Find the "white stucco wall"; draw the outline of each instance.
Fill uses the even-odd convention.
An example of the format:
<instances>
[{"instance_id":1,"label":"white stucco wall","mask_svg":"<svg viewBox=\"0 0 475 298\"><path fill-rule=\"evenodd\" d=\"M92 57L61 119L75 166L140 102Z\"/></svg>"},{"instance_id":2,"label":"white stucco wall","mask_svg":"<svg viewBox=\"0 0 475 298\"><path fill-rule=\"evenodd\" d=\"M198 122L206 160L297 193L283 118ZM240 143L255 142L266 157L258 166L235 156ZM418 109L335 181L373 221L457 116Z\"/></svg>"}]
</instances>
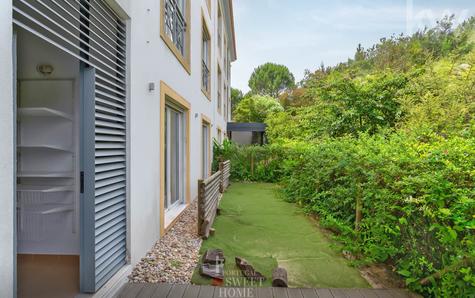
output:
<instances>
[{"instance_id":1,"label":"white stucco wall","mask_svg":"<svg viewBox=\"0 0 475 298\"><path fill-rule=\"evenodd\" d=\"M190 122L190 137L191 157L190 172L191 200L197 199L197 182L201 175L201 113L212 119L212 138L216 136L218 126L225 131L226 123L221 115L217 113L217 12L217 2L213 0L212 17L210 21L205 1L191 1L191 23L189 27L191 31L191 74L190 76L160 37L160 1L146 0L130 2L130 58L131 128L131 157L130 212L131 236L130 243L132 264L138 262L159 238L160 228L160 212L159 208L160 194L160 81L163 81L191 104ZM201 21L202 11L212 28L211 38L214 49L212 51L212 98L210 102L201 91ZM155 83L156 89L152 92L148 91L148 83Z\"/></svg>"},{"instance_id":2,"label":"white stucco wall","mask_svg":"<svg viewBox=\"0 0 475 298\"><path fill-rule=\"evenodd\" d=\"M13 175L14 167L14 115L12 79L12 35L11 0L5 0L0 2L0 64L2 67L0 74L0 183L0 202L1 202L0 215L0 297L12 297L14 293L15 260L14 253L14 218L16 213L14 203L14 184L16 180Z\"/></svg>"}]
</instances>

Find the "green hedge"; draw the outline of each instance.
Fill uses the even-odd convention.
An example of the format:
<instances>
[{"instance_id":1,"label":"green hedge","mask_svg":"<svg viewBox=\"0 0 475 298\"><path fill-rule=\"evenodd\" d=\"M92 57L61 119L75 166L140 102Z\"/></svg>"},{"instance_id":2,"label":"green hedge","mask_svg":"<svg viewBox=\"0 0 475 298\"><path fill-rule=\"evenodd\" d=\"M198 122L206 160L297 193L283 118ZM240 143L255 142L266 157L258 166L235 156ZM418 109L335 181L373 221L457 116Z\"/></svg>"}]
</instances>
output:
<instances>
[{"instance_id":1,"label":"green hedge","mask_svg":"<svg viewBox=\"0 0 475 298\"><path fill-rule=\"evenodd\" d=\"M258 147L240 147L229 142L215 149L218 157L232 160L232 178L236 180L280 182L284 196L287 200L298 203L311 213L318 215L323 226L333 231L349 252L358 257L359 263L386 262L395 266L410 288L428 296L475 296L474 260L475 256L475 139L471 137L453 137L449 140L429 134L422 137L413 137L401 134L372 136L363 135L358 138L341 138L337 140L330 140L317 144L293 144ZM357 213L362 217L357 224Z\"/></svg>"}]
</instances>

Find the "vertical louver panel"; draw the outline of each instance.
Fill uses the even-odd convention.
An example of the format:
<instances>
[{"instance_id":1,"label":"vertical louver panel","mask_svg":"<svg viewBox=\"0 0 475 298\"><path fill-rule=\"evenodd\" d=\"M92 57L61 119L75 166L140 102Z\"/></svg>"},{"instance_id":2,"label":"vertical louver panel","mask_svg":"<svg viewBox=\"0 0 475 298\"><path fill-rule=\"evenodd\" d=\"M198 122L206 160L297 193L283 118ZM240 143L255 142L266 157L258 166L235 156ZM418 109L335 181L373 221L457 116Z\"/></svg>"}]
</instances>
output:
<instances>
[{"instance_id":1,"label":"vertical louver panel","mask_svg":"<svg viewBox=\"0 0 475 298\"><path fill-rule=\"evenodd\" d=\"M126 145L127 127L126 105L126 25L102 0L13 0L13 22L19 28L24 29L75 57L82 62L83 123L82 128L82 159L84 170L84 195L81 204L81 290L87 292L95 292L127 262L126 240L126 193L127 185L126 168L127 162Z\"/></svg>"},{"instance_id":2,"label":"vertical louver panel","mask_svg":"<svg viewBox=\"0 0 475 298\"><path fill-rule=\"evenodd\" d=\"M103 284L126 263L127 256L126 247L126 138L126 101L125 86L117 81L113 85L101 71L96 71L95 82L95 158L95 226L94 231L95 235L95 279L96 287Z\"/></svg>"}]
</instances>

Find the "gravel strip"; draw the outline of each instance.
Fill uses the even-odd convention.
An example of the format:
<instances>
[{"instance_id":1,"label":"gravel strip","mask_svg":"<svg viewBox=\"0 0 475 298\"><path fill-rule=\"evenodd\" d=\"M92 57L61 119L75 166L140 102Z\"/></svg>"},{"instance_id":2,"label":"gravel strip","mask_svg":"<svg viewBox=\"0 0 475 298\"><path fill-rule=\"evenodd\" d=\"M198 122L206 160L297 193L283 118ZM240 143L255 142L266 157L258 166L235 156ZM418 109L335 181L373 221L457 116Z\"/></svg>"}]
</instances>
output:
<instances>
[{"instance_id":1,"label":"gravel strip","mask_svg":"<svg viewBox=\"0 0 475 298\"><path fill-rule=\"evenodd\" d=\"M197 201L196 199L180 217L172 228L154 246L150 252L137 264L129 277L129 282L138 283L162 283L189 284L194 270L198 263L199 257L199 252L202 241L197 232Z\"/></svg>"}]
</instances>

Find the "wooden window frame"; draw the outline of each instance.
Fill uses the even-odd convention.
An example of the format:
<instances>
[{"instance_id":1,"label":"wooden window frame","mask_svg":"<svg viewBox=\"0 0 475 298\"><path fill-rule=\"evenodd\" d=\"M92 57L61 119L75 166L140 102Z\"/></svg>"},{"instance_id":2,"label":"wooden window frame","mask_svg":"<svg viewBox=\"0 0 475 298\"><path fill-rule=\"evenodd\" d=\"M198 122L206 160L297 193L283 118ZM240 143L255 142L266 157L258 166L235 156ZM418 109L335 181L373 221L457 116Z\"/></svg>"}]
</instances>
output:
<instances>
[{"instance_id":1,"label":"wooden window frame","mask_svg":"<svg viewBox=\"0 0 475 298\"><path fill-rule=\"evenodd\" d=\"M212 8L211 5L212 5L211 0L206 0L207 8L209 15L210 17L211 15Z\"/></svg>"},{"instance_id":2,"label":"wooden window frame","mask_svg":"<svg viewBox=\"0 0 475 298\"><path fill-rule=\"evenodd\" d=\"M164 82L160 81L160 235L162 236L173 226L175 222L181 215L177 215L175 219L165 227L165 179L165 127L164 123L166 115L165 117L166 102L170 102L182 109L185 116L186 125L185 130L185 161L186 165L185 178L185 202L186 208L182 209L182 213L189 206L191 201L190 192L190 125L191 119L190 115L191 111L191 104Z\"/></svg>"},{"instance_id":3,"label":"wooden window frame","mask_svg":"<svg viewBox=\"0 0 475 298\"><path fill-rule=\"evenodd\" d=\"M217 130L217 141L220 145L222 144L224 139L223 138L222 132L223 132L222 128L218 125Z\"/></svg>"},{"instance_id":4,"label":"wooden window frame","mask_svg":"<svg viewBox=\"0 0 475 298\"><path fill-rule=\"evenodd\" d=\"M185 53L186 54L182 55L170 37L166 34L165 29L165 0L160 0L160 36L167 46L177 59L187 72L191 76L191 35L191 12L190 8L191 2L190 0L185 0L185 18L187 26L185 34L184 47Z\"/></svg>"},{"instance_id":5,"label":"wooden window frame","mask_svg":"<svg viewBox=\"0 0 475 298\"><path fill-rule=\"evenodd\" d=\"M203 44L204 34L207 33L208 35L208 64L209 62L208 69L208 91L203 88L202 79L203 81L203 66L201 62L201 80L200 87L201 85L201 90L208 100L211 101L211 97L212 77L211 75L212 71L211 54L212 48L211 44L212 40L209 28L211 28L210 27L205 18L203 12L202 13L202 20L201 41L201 54L200 61L202 60L203 56L204 49L203 48Z\"/></svg>"},{"instance_id":6,"label":"wooden window frame","mask_svg":"<svg viewBox=\"0 0 475 298\"><path fill-rule=\"evenodd\" d=\"M217 25L217 29L218 33L217 34L217 38L219 57L222 57L223 46L224 30L224 16L221 5L220 1L218 1L218 10Z\"/></svg>"},{"instance_id":7,"label":"wooden window frame","mask_svg":"<svg viewBox=\"0 0 475 298\"><path fill-rule=\"evenodd\" d=\"M203 114L201 114L201 122L202 126L207 126L208 130L208 177L210 176L212 172L212 152L211 154L212 148L211 128L211 119L205 115ZM206 179L207 177L206 178L203 179Z\"/></svg>"},{"instance_id":8,"label":"wooden window frame","mask_svg":"<svg viewBox=\"0 0 475 298\"><path fill-rule=\"evenodd\" d=\"M218 60L217 67L217 110L220 115L222 115L223 97L223 75L222 68Z\"/></svg>"}]
</instances>

